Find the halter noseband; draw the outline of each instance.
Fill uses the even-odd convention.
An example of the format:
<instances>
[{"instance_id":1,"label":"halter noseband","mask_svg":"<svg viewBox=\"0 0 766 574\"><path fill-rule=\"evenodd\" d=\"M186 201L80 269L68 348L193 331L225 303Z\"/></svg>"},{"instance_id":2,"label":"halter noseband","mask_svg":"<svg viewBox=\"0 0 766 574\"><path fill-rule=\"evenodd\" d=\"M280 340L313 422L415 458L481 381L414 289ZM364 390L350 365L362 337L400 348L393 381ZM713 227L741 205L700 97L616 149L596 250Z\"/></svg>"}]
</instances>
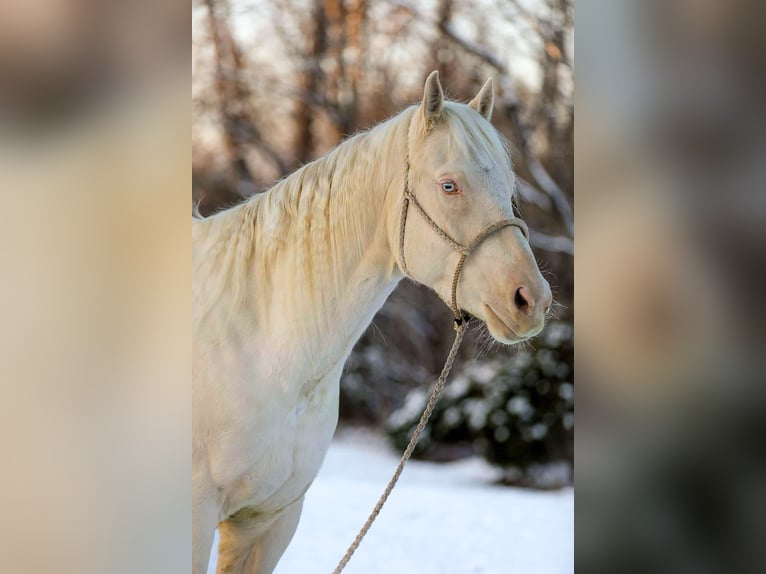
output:
<instances>
[{"instance_id":1,"label":"halter noseband","mask_svg":"<svg viewBox=\"0 0 766 574\"><path fill-rule=\"evenodd\" d=\"M529 239L528 227L524 221L516 217L502 220L490 225L477 235L467 246L462 244L453 238L430 217L409 188L409 181L410 163L408 150L405 167L404 188L400 225L399 251L402 270L406 276L412 278L406 263L404 244L407 217L409 205L411 202L424 219L437 234L456 251L461 254L455 269L451 289L451 300L449 304L455 319L455 327L459 327L470 320L470 315L459 308L457 304L457 288L464 264L467 258L484 240L497 231L506 227L514 226L520 229L525 238Z\"/></svg>"}]
</instances>

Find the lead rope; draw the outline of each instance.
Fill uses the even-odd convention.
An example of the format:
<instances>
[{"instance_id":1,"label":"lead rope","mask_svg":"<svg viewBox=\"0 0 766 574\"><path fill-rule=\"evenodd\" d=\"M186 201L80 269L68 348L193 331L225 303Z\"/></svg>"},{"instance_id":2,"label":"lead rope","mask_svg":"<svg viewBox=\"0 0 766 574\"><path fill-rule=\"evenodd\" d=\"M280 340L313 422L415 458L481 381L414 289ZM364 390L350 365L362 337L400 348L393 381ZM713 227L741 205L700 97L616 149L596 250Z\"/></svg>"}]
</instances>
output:
<instances>
[{"instance_id":1,"label":"lead rope","mask_svg":"<svg viewBox=\"0 0 766 574\"><path fill-rule=\"evenodd\" d=\"M529 233L526 225L521 219L515 218L500 221L487 227L466 247L454 239L433 221L409 189L409 179L410 163L408 149L406 158L402 209L400 217L399 252L402 271L407 277L411 277L406 261L404 250L405 233L409 204L412 203L430 226L449 244L460 254L452 282L450 307L454 316L455 338L443 368L431 392L425 408L395 471L366 521L338 564L332 574L341 574L376 519L398 481L400 476L431 416L453 366L470 319L469 315L461 311L457 304L457 288L465 261L477 246L489 236L500 229L510 226L518 227L528 240Z\"/></svg>"},{"instance_id":2,"label":"lead rope","mask_svg":"<svg viewBox=\"0 0 766 574\"><path fill-rule=\"evenodd\" d=\"M425 408L406 448L398 464L394 473L365 523L334 570L332 574L340 574L347 564L374 522L395 486L421 435L435 407L440 394L444 387L455 360L459 348L468 325L467 321L463 321L460 325L455 325L455 338L444 366L440 375L432 390Z\"/></svg>"}]
</instances>

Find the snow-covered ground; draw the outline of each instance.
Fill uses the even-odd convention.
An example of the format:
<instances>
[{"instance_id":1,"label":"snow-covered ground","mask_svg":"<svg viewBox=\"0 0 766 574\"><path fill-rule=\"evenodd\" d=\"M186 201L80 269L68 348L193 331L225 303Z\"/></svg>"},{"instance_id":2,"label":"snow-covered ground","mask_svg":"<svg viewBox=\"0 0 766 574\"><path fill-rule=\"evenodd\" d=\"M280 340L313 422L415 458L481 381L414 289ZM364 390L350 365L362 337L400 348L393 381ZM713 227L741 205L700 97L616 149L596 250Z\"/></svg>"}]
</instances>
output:
<instances>
[{"instance_id":1,"label":"snow-covered ground","mask_svg":"<svg viewBox=\"0 0 766 574\"><path fill-rule=\"evenodd\" d=\"M344 572L350 574L563 574L574 572L574 494L571 488L559 491L541 492L493 485L494 470L481 460L473 459L449 464L437 464L411 461L380 515ZM300 524L292 542L276 570L276 574L330 574L370 512L396 465L397 457L381 439L364 432L346 431L335 438L319 475L308 492ZM214 574L215 550L208 573Z\"/></svg>"}]
</instances>

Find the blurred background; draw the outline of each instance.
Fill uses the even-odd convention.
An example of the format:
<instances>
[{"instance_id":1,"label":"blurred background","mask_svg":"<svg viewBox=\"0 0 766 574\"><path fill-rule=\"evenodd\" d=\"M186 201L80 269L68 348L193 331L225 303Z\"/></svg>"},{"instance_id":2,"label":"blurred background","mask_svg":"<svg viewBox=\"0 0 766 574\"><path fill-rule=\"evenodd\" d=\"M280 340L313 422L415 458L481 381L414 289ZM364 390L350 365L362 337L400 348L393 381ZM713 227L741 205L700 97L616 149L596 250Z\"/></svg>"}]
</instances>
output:
<instances>
[{"instance_id":1,"label":"blurred background","mask_svg":"<svg viewBox=\"0 0 766 574\"><path fill-rule=\"evenodd\" d=\"M497 86L493 123L510 143L518 184L515 194L518 211L532 229L531 244L557 299L554 317L545 333L520 349L497 346L482 327L475 326L463 348L451 383L415 456L445 462L479 454L498 468L498 481L543 489L571 485L573 457L573 170L574 100L573 6L570 0L441 0L414 2L395 0L202 0L194 3L192 46L192 201L207 215L267 189L273 182L327 152L347 136L370 127L420 100L425 77L436 68L448 97L468 102L491 75ZM432 292L405 280L378 314L371 329L355 347L341 381L341 425L366 426L386 434L395 450L403 450L424 406L427 393L442 366L453 337L449 310Z\"/></svg>"},{"instance_id":2,"label":"blurred background","mask_svg":"<svg viewBox=\"0 0 766 574\"><path fill-rule=\"evenodd\" d=\"M733 573L766 571L763 534L766 523L766 389L764 385L764 219L766 203L765 70L764 3L738 0L588 1L578 1L576 36L578 57L576 154L577 222L577 464L577 570L592 573Z\"/></svg>"}]
</instances>

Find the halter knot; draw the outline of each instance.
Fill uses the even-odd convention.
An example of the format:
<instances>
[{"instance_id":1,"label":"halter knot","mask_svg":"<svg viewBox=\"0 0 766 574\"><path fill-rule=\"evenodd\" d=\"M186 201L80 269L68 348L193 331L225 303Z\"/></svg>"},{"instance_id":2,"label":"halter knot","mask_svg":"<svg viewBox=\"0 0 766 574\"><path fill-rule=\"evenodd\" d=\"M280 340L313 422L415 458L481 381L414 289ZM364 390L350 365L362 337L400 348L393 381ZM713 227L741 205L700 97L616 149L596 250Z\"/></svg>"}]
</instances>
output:
<instances>
[{"instance_id":1,"label":"halter knot","mask_svg":"<svg viewBox=\"0 0 766 574\"><path fill-rule=\"evenodd\" d=\"M456 317L453 322L453 330L457 331L467 326L470 321L472 317L468 313L463 312L460 318Z\"/></svg>"}]
</instances>

